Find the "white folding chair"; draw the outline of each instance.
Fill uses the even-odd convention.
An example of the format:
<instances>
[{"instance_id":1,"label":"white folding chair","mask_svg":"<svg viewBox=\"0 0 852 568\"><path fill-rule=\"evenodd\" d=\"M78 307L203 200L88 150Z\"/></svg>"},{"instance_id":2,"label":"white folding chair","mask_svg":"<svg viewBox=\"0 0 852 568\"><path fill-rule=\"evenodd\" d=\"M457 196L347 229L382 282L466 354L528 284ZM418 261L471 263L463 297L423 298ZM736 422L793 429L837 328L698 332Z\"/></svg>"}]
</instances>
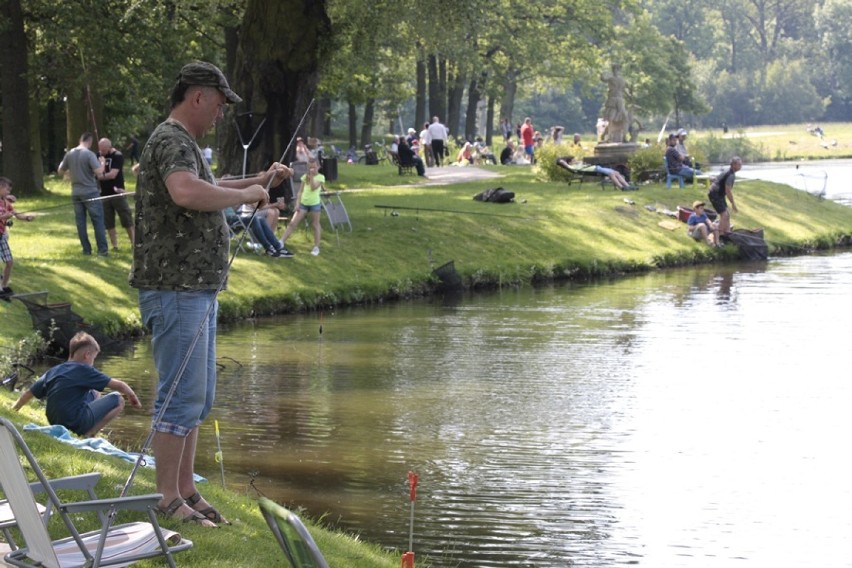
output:
<instances>
[{"instance_id":1,"label":"white folding chair","mask_svg":"<svg viewBox=\"0 0 852 568\"><path fill-rule=\"evenodd\" d=\"M95 568L101 566L126 566L143 559L162 556L175 568L173 553L192 548L192 542L171 531L161 529L156 516L156 506L163 496L158 494L62 503L20 434L11 422L0 416L0 478L17 526L26 545L6 554L3 561L13 566L36 568ZM61 520L69 536L58 540L51 540L21 462L22 457L47 496L48 505ZM81 534L74 525L74 518L87 511L99 513L101 529ZM147 513L148 522L136 522L110 526L109 512L126 510Z\"/></svg>"}]
</instances>

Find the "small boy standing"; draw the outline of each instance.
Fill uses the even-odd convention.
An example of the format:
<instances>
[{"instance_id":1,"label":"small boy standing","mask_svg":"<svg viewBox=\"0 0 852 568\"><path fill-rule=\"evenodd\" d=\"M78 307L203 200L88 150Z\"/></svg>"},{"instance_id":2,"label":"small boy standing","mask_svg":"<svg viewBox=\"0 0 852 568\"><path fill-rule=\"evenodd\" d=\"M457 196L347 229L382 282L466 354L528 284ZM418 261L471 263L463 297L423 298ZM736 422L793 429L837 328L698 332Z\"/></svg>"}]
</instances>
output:
<instances>
[{"instance_id":1,"label":"small boy standing","mask_svg":"<svg viewBox=\"0 0 852 568\"><path fill-rule=\"evenodd\" d=\"M118 415L125 406L123 395L128 397L132 406L141 409L141 404L131 387L122 381L111 378L93 367L94 362L100 351L97 341L90 335L79 331L69 342L69 360L50 369L19 397L13 408L16 412L33 398L46 399L46 413L49 423L62 425L82 437L92 437ZM115 391L103 396L99 394L107 387Z\"/></svg>"},{"instance_id":2,"label":"small boy standing","mask_svg":"<svg viewBox=\"0 0 852 568\"><path fill-rule=\"evenodd\" d=\"M15 198L11 195L12 183L9 178L0 176L0 258L5 264L4 270L0 279L0 299L11 303L10 297L14 292L9 286L10 277L13 264L13 259L8 242L8 234L7 225L9 220L13 217L26 221L32 221L33 215L24 215L15 211L13 205Z\"/></svg>"}]
</instances>

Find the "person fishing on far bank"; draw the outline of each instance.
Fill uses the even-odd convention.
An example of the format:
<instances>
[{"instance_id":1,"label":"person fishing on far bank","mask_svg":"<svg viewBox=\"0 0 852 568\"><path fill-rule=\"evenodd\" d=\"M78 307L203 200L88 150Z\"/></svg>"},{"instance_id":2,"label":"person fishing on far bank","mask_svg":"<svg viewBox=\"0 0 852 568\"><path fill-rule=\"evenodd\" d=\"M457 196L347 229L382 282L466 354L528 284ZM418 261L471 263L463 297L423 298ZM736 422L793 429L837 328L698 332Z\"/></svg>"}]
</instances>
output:
<instances>
[{"instance_id":1,"label":"person fishing on far bank","mask_svg":"<svg viewBox=\"0 0 852 568\"><path fill-rule=\"evenodd\" d=\"M159 380L152 431L152 449L156 462L156 491L163 495L157 509L166 516L207 527L229 523L196 489L193 473L200 425L212 410L216 389L216 339L217 293L226 286L229 266L229 229L222 210L247 204L263 206L269 201L266 188L291 176L293 171L276 161L266 172L244 179L216 180L197 141L223 117L226 105L239 103L243 100L231 90L222 71L210 63L198 61L184 65L170 94L171 106L169 117L155 128L141 153L138 172L134 246L130 285L138 289L141 320L151 331L152 350Z\"/></svg>"},{"instance_id":2,"label":"person fishing on far bank","mask_svg":"<svg viewBox=\"0 0 852 568\"><path fill-rule=\"evenodd\" d=\"M742 168L742 162L741 158L735 156L731 160L729 168L713 180L708 195L709 200L718 214L719 218L717 230L720 237L724 236L731 232L730 213L727 206L726 199L730 202L731 207L734 212L738 212L735 202L732 190L735 182L735 174Z\"/></svg>"}]
</instances>

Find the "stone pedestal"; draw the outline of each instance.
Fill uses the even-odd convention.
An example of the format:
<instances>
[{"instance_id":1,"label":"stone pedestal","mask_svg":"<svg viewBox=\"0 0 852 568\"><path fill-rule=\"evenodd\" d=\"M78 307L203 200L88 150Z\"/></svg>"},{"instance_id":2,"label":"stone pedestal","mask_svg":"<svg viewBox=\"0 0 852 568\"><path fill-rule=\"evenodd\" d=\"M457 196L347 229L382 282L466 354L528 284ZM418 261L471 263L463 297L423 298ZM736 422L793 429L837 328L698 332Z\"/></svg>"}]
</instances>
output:
<instances>
[{"instance_id":1,"label":"stone pedestal","mask_svg":"<svg viewBox=\"0 0 852 568\"><path fill-rule=\"evenodd\" d=\"M586 160L589 162L601 165L626 165L628 158L640 148L639 143L601 143L594 147L594 160Z\"/></svg>"}]
</instances>

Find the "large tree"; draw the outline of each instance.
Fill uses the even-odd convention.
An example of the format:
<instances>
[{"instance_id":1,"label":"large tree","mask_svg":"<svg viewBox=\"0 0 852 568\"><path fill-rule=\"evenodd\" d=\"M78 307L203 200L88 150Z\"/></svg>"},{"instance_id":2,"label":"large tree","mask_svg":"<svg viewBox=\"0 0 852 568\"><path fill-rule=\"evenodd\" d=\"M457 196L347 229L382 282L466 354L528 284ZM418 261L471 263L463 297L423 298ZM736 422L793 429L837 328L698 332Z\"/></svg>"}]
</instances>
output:
<instances>
[{"instance_id":1,"label":"large tree","mask_svg":"<svg viewBox=\"0 0 852 568\"><path fill-rule=\"evenodd\" d=\"M43 181L37 132L33 132L31 117L31 101L28 71L28 42L24 26L24 15L20 0L0 0L0 65L0 104L2 104L2 171L5 176L13 180L17 194L34 194L42 188Z\"/></svg>"},{"instance_id":2,"label":"large tree","mask_svg":"<svg viewBox=\"0 0 852 568\"><path fill-rule=\"evenodd\" d=\"M243 103L229 110L229 118L233 118L234 113L251 112L265 115L266 124L260 135L257 150L251 156L249 170L256 171L279 159L292 138L301 118L316 95L320 65L333 41L331 26L326 10L326 2L319 0L283 0L279 2L268 2L264 0L248 0L239 30L239 36L231 76L234 90L244 99ZM220 173L240 174L242 163L241 145L232 119L224 124L224 139L220 156L221 164ZM290 160L293 156L285 156L285 160Z\"/></svg>"}]
</instances>

